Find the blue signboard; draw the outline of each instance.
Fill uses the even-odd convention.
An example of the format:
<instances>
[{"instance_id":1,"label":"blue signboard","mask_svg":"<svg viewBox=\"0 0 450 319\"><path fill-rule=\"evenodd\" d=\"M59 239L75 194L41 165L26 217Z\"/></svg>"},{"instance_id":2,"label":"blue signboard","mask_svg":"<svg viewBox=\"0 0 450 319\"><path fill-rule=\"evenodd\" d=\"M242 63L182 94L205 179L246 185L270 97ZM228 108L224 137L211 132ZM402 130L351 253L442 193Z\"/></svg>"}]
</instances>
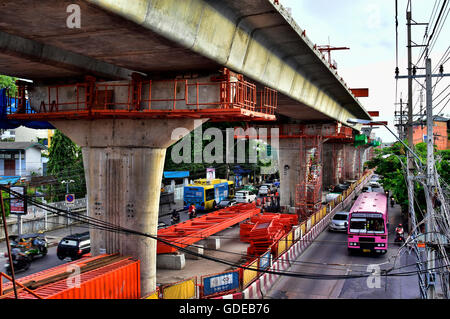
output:
<instances>
[{"instance_id":1,"label":"blue signboard","mask_svg":"<svg viewBox=\"0 0 450 319\"><path fill-rule=\"evenodd\" d=\"M271 263L271 257L272 259L271 252L269 251L267 252L259 258L259 263L258 268L261 269L265 269L269 267L270 267Z\"/></svg>"},{"instance_id":2,"label":"blue signboard","mask_svg":"<svg viewBox=\"0 0 450 319\"><path fill-rule=\"evenodd\" d=\"M205 296L226 291L238 289L239 287L239 276L238 271L232 271L234 272L229 272L211 276L209 277L203 277L203 293Z\"/></svg>"}]
</instances>

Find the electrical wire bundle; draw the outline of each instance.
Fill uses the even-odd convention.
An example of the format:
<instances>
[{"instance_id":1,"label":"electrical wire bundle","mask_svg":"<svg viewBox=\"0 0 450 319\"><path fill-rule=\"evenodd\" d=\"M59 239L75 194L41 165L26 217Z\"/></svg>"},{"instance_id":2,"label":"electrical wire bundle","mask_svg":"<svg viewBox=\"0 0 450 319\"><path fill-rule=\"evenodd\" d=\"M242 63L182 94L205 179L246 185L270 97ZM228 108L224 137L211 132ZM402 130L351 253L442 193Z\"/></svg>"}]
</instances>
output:
<instances>
[{"instance_id":1,"label":"electrical wire bundle","mask_svg":"<svg viewBox=\"0 0 450 319\"><path fill-rule=\"evenodd\" d=\"M191 251L187 248L181 247L174 242L149 234L122 227L96 218L74 214L39 202L19 193L13 191L1 185L0 189L10 193L14 198L26 200L29 204L43 209L60 216L69 218L88 225L92 228L95 229L131 235L141 236L153 239L173 247L182 252L223 264L237 268L246 269L255 271L255 268L248 267L223 259L201 254ZM368 273L362 270L359 274L319 274L288 271L277 271L265 269L257 269L259 272L284 276L307 279L320 280L340 280L372 277L372 273ZM393 267L382 271L380 275L385 277L392 276L409 276L416 275L424 271L409 271L400 273L394 272L397 269Z\"/></svg>"}]
</instances>

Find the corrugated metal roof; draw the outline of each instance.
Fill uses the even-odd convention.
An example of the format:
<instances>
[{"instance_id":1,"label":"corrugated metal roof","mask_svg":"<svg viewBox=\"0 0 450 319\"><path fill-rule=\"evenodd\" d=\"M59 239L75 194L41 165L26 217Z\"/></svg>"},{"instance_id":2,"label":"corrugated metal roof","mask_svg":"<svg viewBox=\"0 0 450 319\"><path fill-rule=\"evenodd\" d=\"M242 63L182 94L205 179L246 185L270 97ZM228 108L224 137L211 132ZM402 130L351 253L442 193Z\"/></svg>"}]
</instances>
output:
<instances>
[{"instance_id":1,"label":"corrugated metal roof","mask_svg":"<svg viewBox=\"0 0 450 319\"><path fill-rule=\"evenodd\" d=\"M42 150L46 150L48 148L47 147L39 143L35 142L0 142L0 150L25 150L34 147L38 148Z\"/></svg>"}]
</instances>

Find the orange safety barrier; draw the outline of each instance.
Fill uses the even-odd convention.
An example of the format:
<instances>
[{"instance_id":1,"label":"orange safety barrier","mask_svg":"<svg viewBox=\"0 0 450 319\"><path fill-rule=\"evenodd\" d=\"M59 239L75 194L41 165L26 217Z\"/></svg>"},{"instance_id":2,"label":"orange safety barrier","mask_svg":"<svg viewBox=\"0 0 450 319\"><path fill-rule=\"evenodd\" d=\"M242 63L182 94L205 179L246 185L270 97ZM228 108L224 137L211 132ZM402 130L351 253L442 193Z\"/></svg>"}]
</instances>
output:
<instances>
[{"instance_id":1,"label":"orange safety barrier","mask_svg":"<svg viewBox=\"0 0 450 319\"><path fill-rule=\"evenodd\" d=\"M260 209L253 203L247 204L240 204L213 212L181 223L158 230L158 237L171 243L179 247L185 247L199 241L223 230L229 227L239 223L260 213ZM158 240L157 247L157 254L170 253L176 252L178 248L166 244Z\"/></svg>"}]
</instances>

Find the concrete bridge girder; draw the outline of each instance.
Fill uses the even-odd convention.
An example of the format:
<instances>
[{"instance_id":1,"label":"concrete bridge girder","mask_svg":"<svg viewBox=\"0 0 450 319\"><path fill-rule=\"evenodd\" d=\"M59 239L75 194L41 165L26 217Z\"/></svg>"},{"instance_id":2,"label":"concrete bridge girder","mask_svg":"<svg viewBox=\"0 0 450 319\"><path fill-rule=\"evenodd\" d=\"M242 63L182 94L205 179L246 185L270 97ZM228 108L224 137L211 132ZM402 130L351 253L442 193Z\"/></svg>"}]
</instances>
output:
<instances>
[{"instance_id":1,"label":"concrete bridge girder","mask_svg":"<svg viewBox=\"0 0 450 319\"><path fill-rule=\"evenodd\" d=\"M286 61L281 58L291 54L279 50L265 40L267 29L280 28L279 21L289 28L289 34L296 36L300 45L302 37L301 31L283 9L277 7L266 1L258 1L258 3L247 3L256 13L238 16L232 12L225 2L197 0L180 2L175 0L161 2L148 0L140 0L130 7L127 0L86 0L107 11L112 12L143 27L163 36L201 55L274 89L320 113L344 123L350 118L365 118L369 116L351 94L341 79L328 69L329 76L341 92L341 101L338 101L330 88L323 90L313 80L316 72L300 72L305 59L298 61L294 54ZM305 39L302 47L312 51L312 44ZM315 63L322 63L319 53L315 53ZM296 51L300 50L301 46L297 45ZM233 0L226 3L234 5ZM326 72L325 64L322 71ZM284 112L281 106L280 113Z\"/></svg>"}]
</instances>

